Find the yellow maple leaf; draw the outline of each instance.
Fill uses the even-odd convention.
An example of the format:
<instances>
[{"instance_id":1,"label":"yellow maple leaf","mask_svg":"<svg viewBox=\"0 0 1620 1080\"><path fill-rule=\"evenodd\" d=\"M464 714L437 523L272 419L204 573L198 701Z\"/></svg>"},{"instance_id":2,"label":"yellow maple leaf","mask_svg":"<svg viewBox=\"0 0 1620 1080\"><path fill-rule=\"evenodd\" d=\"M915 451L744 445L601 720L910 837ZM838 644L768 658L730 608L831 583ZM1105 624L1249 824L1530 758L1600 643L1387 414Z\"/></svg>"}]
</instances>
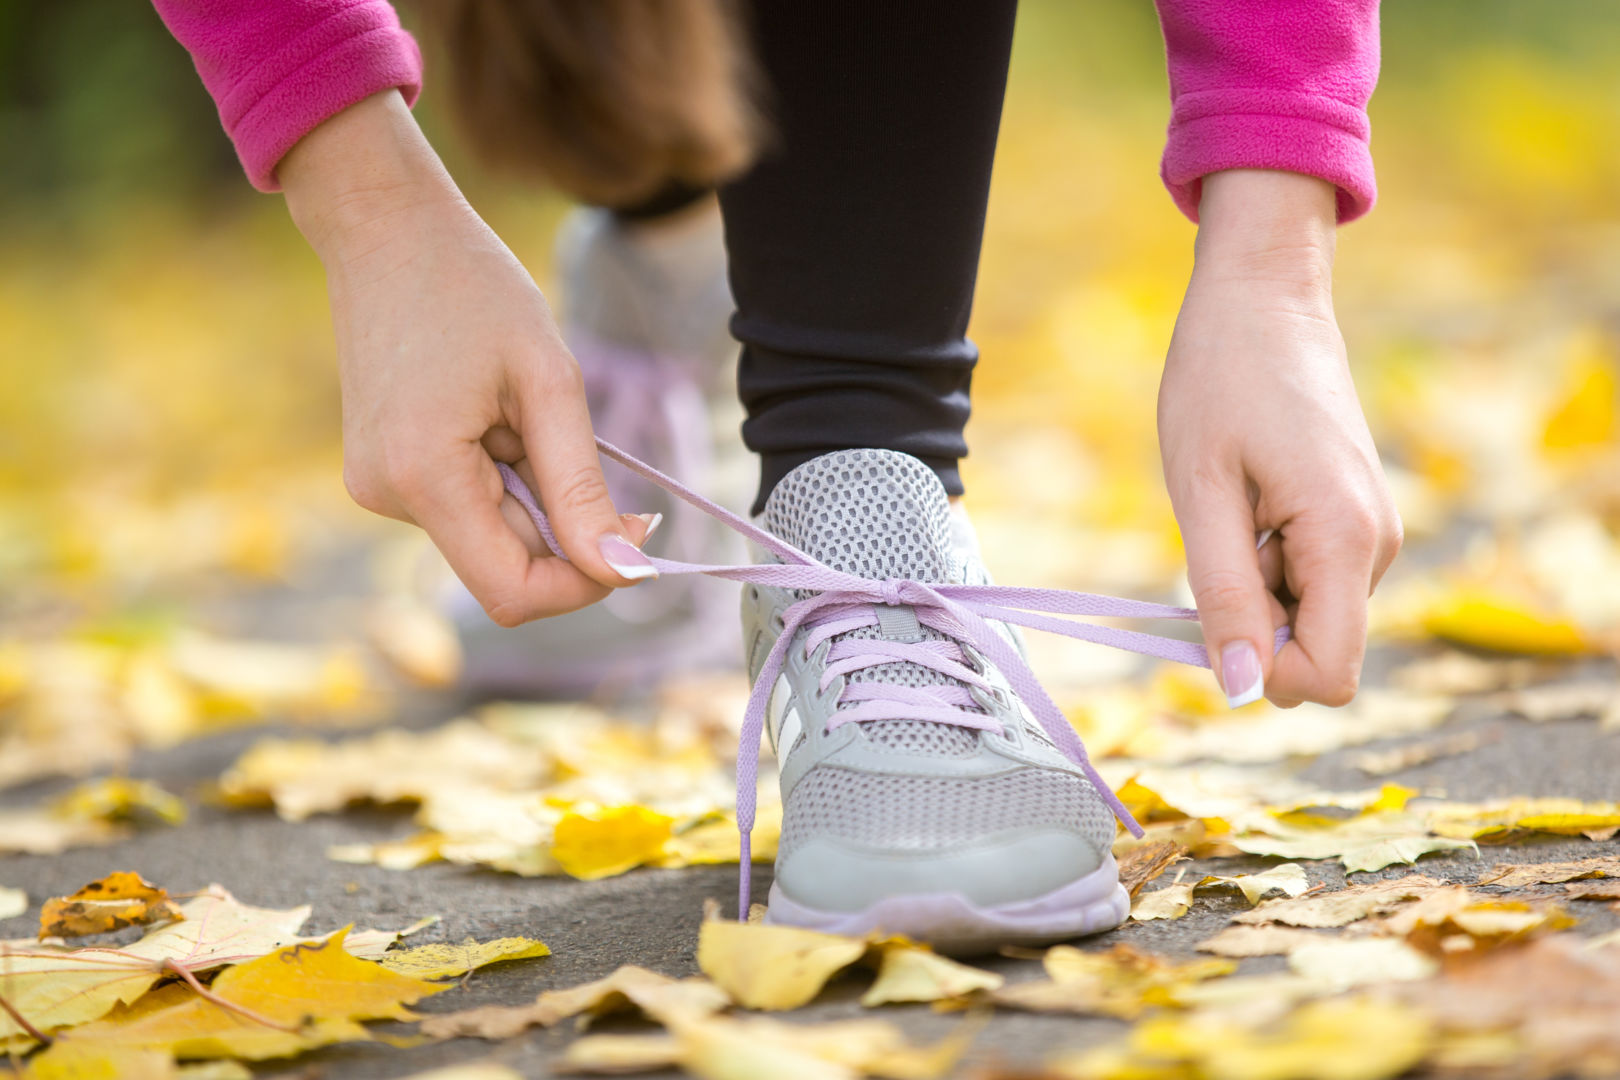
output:
<instances>
[{"instance_id":1,"label":"yellow maple leaf","mask_svg":"<svg viewBox=\"0 0 1620 1080\"><path fill-rule=\"evenodd\" d=\"M1613 440L1616 429L1616 377L1613 368L1598 355L1587 355L1576 361L1569 372L1567 392L1547 416L1542 429L1542 445L1546 450L1563 451L1604 445Z\"/></svg>"},{"instance_id":2,"label":"yellow maple leaf","mask_svg":"<svg viewBox=\"0 0 1620 1080\"><path fill-rule=\"evenodd\" d=\"M966 965L934 953L930 948L907 941L897 940L875 946L881 959L877 978L861 999L862 1006L873 1007L889 1003L946 1001L1000 988L1005 981L1003 976Z\"/></svg>"},{"instance_id":3,"label":"yellow maple leaf","mask_svg":"<svg viewBox=\"0 0 1620 1080\"><path fill-rule=\"evenodd\" d=\"M755 1009L782 1010L796 1008L811 1001L833 975L861 958L867 952L868 941L793 927L711 920L702 923L697 956L700 969L742 1006Z\"/></svg>"},{"instance_id":4,"label":"yellow maple leaf","mask_svg":"<svg viewBox=\"0 0 1620 1080\"><path fill-rule=\"evenodd\" d=\"M508 937L480 943L469 937L460 944L442 943L425 945L384 954L379 962L389 970L422 979L441 979L460 975L480 967L495 963L550 955L550 948L540 941L522 937Z\"/></svg>"},{"instance_id":5,"label":"yellow maple leaf","mask_svg":"<svg viewBox=\"0 0 1620 1080\"><path fill-rule=\"evenodd\" d=\"M99 1043L134 1049L166 1050L181 1058L226 1056L258 1061L337 1042L370 1038L356 1020L415 1018L405 1006L449 987L388 970L379 964L355 958L344 949L345 929L317 942L295 944L223 971L212 983L210 1000L184 984L175 984L148 995L144 1000L74 1030L72 1041L83 1044Z\"/></svg>"},{"instance_id":6,"label":"yellow maple leaf","mask_svg":"<svg viewBox=\"0 0 1620 1080\"><path fill-rule=\"evenodd\" d=\"M133 926L158 922L183 920L184 916L165 889L151 884L134 872L120 871L88 884L70 896L48 899L42 909L39 936L67 938L105 933Z\"/></svg>"},{"instance_id":7,"label":"yellow maple leaf","mask_svg":"<svg viewBox=\"0 0 1620 1080\"><path fill-rule=\"evenodd\" d=\"M1434 596L1421 616L1422 629L1433 636L1463 645L1492 651L1530 655L1563 656L1582 655L1591 652L1594 647L1583 630L1568 618L1483 586L1460 585Z\"/></svg>"},{"instance_id":8,"label":"yellow maple leaf","mask_svg":"<svg viewBox=\"0 0 1620 1080\"><path fill-rule=\"evenodd\" d=\"M673 818L641 806L632 805L608 808L592 814L570 811L556 824L550 853L566 873L583 880L593 880L616 875L657 859L672 836Z\"/></svg>"}]
</instances>

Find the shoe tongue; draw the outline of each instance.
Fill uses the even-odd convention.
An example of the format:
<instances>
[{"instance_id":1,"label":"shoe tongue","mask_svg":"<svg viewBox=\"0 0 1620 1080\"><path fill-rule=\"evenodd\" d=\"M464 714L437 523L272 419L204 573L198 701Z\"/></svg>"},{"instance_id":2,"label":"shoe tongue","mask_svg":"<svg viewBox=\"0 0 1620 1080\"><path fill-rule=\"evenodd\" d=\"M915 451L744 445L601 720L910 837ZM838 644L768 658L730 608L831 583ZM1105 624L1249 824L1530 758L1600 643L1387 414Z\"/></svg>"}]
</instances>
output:
<instances>
[{"instance_id":1,"label":"shoe tongue","mask_svg":"<svg viewBox=\"0 0 1620 1080\"><path fill-rule=\"evenodd\" d=\"M781 480L767 500L762 517L764 528L834 569L870 579L900 578L932 582L950 581L953 565L949 509L945 490L933 470L915 457L891 450L863 449L832 452L800 465Z\"/></svg>"},{"instance_id":2,"label":"shoe tongue","mask_svg":"<svg viewBox=\"0 0 1620 1080\"><path fill-rule=\"evenodd\" d=\"M865 449L829 453L799 466L781 480L767 500L761 520L765 528L833 569L871 579L901 578L939 583L953 580L953 558L948 498L936 474L919 459L896 451ZM967 757L978 751L978 733L966 728L922 720L893 720L860 724L866 738L896 754L931 757ZM886 682L916 687L956 682L947 676L907 661L879 665L851 673L851 682ZM864 627L842 637L880 637L880 627ZM921 629L922 639L939 641L945 636L930 628Z\"/></svg>"}]
</instances>

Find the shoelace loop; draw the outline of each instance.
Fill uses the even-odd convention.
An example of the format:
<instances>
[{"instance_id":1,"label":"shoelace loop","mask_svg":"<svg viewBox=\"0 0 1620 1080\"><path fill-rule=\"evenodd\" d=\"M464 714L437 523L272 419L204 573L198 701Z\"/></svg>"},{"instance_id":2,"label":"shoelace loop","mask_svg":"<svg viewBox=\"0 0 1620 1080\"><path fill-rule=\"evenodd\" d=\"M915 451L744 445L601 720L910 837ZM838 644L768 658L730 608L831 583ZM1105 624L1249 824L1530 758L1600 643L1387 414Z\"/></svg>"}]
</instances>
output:
<instances>
[{"instance_id":1,"label":"shoelace loop","mask_svg":"<svg viewBox=\"0 0 1620 1080\"><path fill-rule=\"evenodd\" d=\"M690 563L648 556L660 574L704 574L736 581L812 593L785 609L781 630L754 683L739 736L737 763L737 819L740 836L739 918L745 918L750 905L751 834L756 812L759 746L769 700L792 641L802 627L820 641L834 636L864 608L877 620L873 604L914 608L920 622L981 653L998 671L1060 752L1080 769L1125 827L1139 838L1144 831L1092 765L1081 741L1016 649L986 621L1000 621L1206 668L1211 665L1203 644L1075 620L1061 616L1197 620L1196 609L1055 589L933 583L904 579L873 580L835 570L598 437L600 453L724 523L779 559L780 563L731 566ZM840 709L832 725L878 719L916 719L994 731L994 717L962 707L954 695L941 694L929 700L898 692L906 688L867 683L850 709ZM567 559L533 493L510 466L497 463L506 489L524 507L552 553ZM887 657L892 647L910 645L897 658L932 666L937 653L914 643L861 640L852 644L877 647L870 655ZM1290 635L1286 626L1276 632L1275 648L1280 649ZM866 657L852 652L839 658L851 664Z\"/></svg>"}]
</instances>

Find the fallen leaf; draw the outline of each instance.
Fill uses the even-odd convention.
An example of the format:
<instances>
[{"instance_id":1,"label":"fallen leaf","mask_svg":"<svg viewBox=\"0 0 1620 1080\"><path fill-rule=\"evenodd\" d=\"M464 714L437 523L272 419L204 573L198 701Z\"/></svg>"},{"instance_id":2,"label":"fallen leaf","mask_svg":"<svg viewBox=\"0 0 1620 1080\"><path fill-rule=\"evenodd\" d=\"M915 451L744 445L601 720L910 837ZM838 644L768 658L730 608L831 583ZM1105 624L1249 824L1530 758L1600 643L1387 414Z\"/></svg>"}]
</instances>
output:
<instances>
[{"instance_id":1,"label":"fallen leaf","mask_svg":"<svg viewBox=\"0 0 1620 1080\"><path fill-rule=\"evenodd\" d=\"M1534 656L1580 656L1592 652L1596 645L1573 620L1534 601L1494 590L1490 586L1459 584L1434 595L1420 621L1425 632L1437 638L1480 650Z\"/></svg>"},{"instance_id":2,"label":"fallen leaf","mask_svg":"<svg viewBox=\"0 0 1620 1080\"><path fill-rule=\"evenodd\" d=\"M1359 753L1351 758L1351 763L1361 771L1373 776L1384 776L1438 760L1470 752L1487 742L1486 735L1476 731L1469 731L1437 739L1409 744L1386 750Z\"/></svg>"},{"instance_id":3,"label":"fallen leaf","mask_svg":"<svg viewBox=\"0 0 1620 1080\"><path fill-rule=\"evenodd\" d=\"M503 938L481 943L469 937L459 944L444 943L430 944L383 954L379 962L389 970L422 979L441 979L461 975L492 963L546 956L550 954L549 947L537 940L519 937Z\"/></svg>"},{"instance_id":4,"label":"fallen leaf","mask_svg":"<svg viewBox=\"0 0 1620 1080\"><path fill-rule=\"evenodd\" d=\"M1242 958L1266 955L1287 954L1300 947L1315 944L1324 940L1324 936L1312 930L1274 924L1256 926L1230 925L1213 937L1198 944L1197 950L1231 958Z\"/></svg>"},{"instance_id":5,"label":"fallen leaf","mask_svg":"<svg viewBox=\"0 0 1620 1080\"><path fill-rule=\"evenodd\" d=\"M217 889L181 905L184 921L163 925L123 948L70 948L44 944L21 947L0 945L0 995L37 1027L45 1031L95 1020L117 1005L141 998L164 973L166 961L175 961L196 973L258 957L297 939L297 930L310 916L308 906L285 911L251 908ZM10 1017L0 1012L0 1040L17 1035L21 1030Z\"/></svg>"},{"instance_id":6,"label":"fallen leaf","mask_svg":"<svg viewBox=\"0 0 1620 1080\"><path fill-rule=\"evenodd\" d=\"M959 963L935 953L927 947L907 942L881 944L878 948L881 959L877 978L861 999L861 1005L869 1007L902 1002L935 1002L962 998L969 995L999 988L1005 981L1003 976Z\"/></svg>"},{"instance_id":7,"label":"fallen leaf","mask_svg":"<svg viewBox=\"0 0 1620 1080\"><path fill-rule=\"evenodd\" d=\"M1397 864L1412 864L1423 855L1454 850L1478 851L1473 839L1431 834L1431 823L1418 814L1403 811L1361 815L1330 825L1292 825L1279 821L1267 826L1265 832L1253 831L1234 836L1230 842L1241 850L1253 854L1308 859L1338 858L1348 872L1373 871Z\"/></svg>"},{"instance_id":8,"label":"fallen leaf","mask_svg":"<svg viewBox=\"0 0 1620 1080\"><path fill-rule=\"evenodd\" d=\"M1420 874L1408 874L1402 878L1352 885L1343 889L1287 899L1270 900L1234 917L1234 923L1246 924L1280 923L1295 927L1322 928L1340 927L1401 906L1404 902L1418 899L1436 890L1446 887L1444 883Z\"/></svg>"},{"instance_id":9,"label":"fallen leaf","mask_svg":"<svg viewBox=\"0 0 1620 1080\"><path fill-rule=\"evenodd\" d=\"M1211 1080L1382 1080L1399 1075L1420 1062L1431 1044L1432 1026L1423 1016L1399 1005L1362 997L1307 1002L1273 1025L1242 1025L1229 1014L1167 1015L1148 1019L1137 1026L1122 1043L1055 1058L1049 1065L1059 1077L1161 1080L1204 1078Z\"/></svg>"},{"instance_id":10,"label":"fallen leaf","mask_svg":"<svg viewBox=\"0 0 1620 1080\"><path fill-rule=\"evenodd\" d=\"M1530 885L1560 883L1589 878L1620 877L1620 856L1600 856L1587 859L1555 863L1506 866L1479 878L1477 885L1495 885L1507 888L1519 888Z\"/></svg>"},{"instance_id":11,"label":"fallen leaf","mask_svg":"<svg viewBox=\"0 0 1620 1080\"><path fill-rule=\"evenodd\" d=\"M1620 1030L1614 1023L1616 1003L1620 1001L1620 966L1613 963L1612 947L1593 949L1575 935L1557 933L1513 948L1495 950L1464 964L1449 966L1438 978L1392 989L1404 1006L1425 1015L1448 1032L1505 1032L1517 1039L1518 1054L1509 1071L1512 1076L1602 1075L1620 1061Z\"/></svg>"},{"instance_id":12,"label":"fallen leaf","mask_svg":"<svg viewBox=\"0 0 1620 1080\"><path fill-rule=\"evenodd\" d=\"M441 612L409 598L397 595L380 599L367 617L367 631L373 645L397 669L417 684L430 687L446 687L454 684L462 672L464 659L460 641L454 626Z\"/></svg>"},{"instance_id":13,"label":"fallen leaf","mask_svg":"<svg viewBox=\"0 0 1620 1080\"><path fill-rule=\"evenodd\" d=\"M25 1080L176 1080L178 1073L172 1054L162 1051L152 1051L79 1044L63 1039L30 1060L26 1070L20 1074Z\"/></svg>"},{"instance_id":14,"label":"fallen leaf","mask_svg":"<svg viewBox=\"0 0 1620 1080\"><path fill-rule=\"evenodd\" d=\"M1231 960L1201 960L1177 964L1122 944L1103 952L1088 952L1063 944L1047 950L1042 962L1049 979L1005 986L991 994L996 1004L1035 1011L1109 1015L1129 1019L1139 1015L1150 1006L1175 1004L1183 990L1203 981L1228 975L1237 968Z\"/></svg>"},{"instance_id":15,"label":"fallen leaf","mask_svg":"<svg viewBox=\"0 0 1620 1080\"><path fill-rule=\"evenodd\" d=\"M1556 671L1545 662L1522 658L1486 657L1454 650L1447 650L1437 655L1426 657L1403 664L1390 673L1389 682L1392 687L1414 693L1459 696L1520 687Z\"/></svg>"},{"instance_id":16,"label":"fallen leaf","mask_svg":"<svg viewBox=\"0 0 1620 1080\"><path fill-rule=\"evenodd\" d=\"M1295 897L1307 891L1310 887L1304 869L1296 864L1286 863L1256 874L1227 877L1215 875L1205 877L1195 885L1197 889L1232 887L1240 891L1251 906L1259 903L1262 898L1273 892L1279 892L1288 897Z\"/></svg>"},{"instance_id":17,"label":"fallen leaf","mask_svg":"<svg viewBox=\"0 0 1620 1080\"><path fill-rule=\"evenodd\" d=\"M131 1007L120 1007L104 1018L75 1028L71 1041L81 1044L103 1043L131 1049L164 1049L179 1057L229 1057L258 1060L284 1056L336 1042L371 1038L355 1021L381 1019L415 1019L406 1006L448 987L397 973L349 954L343 947L344 930L318 942L295 944L226 969L211 984L212 1001L182 983L153 992Z\"/></svg>"},{"instance_id":18,"label":"fallen leaf","mask_svg":"<svg viewBox=\"0 0 1620 1080\"><path fill-rule=\"evenodd\" d=\"M1620 696L1612 679L1553 683L1504 691L1486 700L1488 704L1504 713L1537 723L1594 716L1607 724L1620 714Z\"/></svg>"},{"instance_id":19,"label":"fallen leaf","mask_svg":"<svg viewBox=\"0 0 1620 1080\"><path fill-rule=\"evenodd\" d=\"M126 777L107 777L78 785L50 805L51 813L68 820L131 821L145 817L169 825L180 825L186 820L187 810L184 801L152 781L131 779Z\"/></svg>"},{"instance_id":20,"label":"fallen leaf","mask_svg":"<svg viewBox=\"0 0 1620 1080\"><path fill-rule=\"evenodd\" d=\"M619 874L657 859L672 836L673 818L641 806L630 805L609 808L590 814L569 812L556 824L550 854L567 874L582 880L594 880Z\"/></svg>"},{"instance_id":21,"label":"fallen leaf","mask_svg":"<svg viewBox=\"0 0 1620 1080\"><path fill-rule=\"evenodd\" d=\"M1139 894L1131 906L1130 919L1138 921L1151 921L1165 919L1177 919L1185 915L1194 901L1194 882L1181 883L1177 882L1156 890Z\"/></svg>"},{"instance_id":22,"label":"fallen leaf","mask_svg":"<svg viewBox=\"0 0 1620 1080\"><path fill-rule=\"evenodd\" d=\"M43 810L0 810L0 854L54 855L74 847L87 846L106 846L129 836L129 829L98 820L65 820Z\"/></svg>"},{"instance_id":23,"label":"fallen leaf","mask_svg":"<svg viewBox=\"0 0 1620 1080\"><path fill-rule=\"evenodd\" d=\"M220 778L220 793L231 805L273 805L284 820L301 821L316 813L338 811L351 803L367 801L383 804L420 801L432 794L460 788L508 791L536 788L549 777L554 766L548 755L538 747L526 746L471 720L460 720L428 732L386 731L373 736L333 744L316 740L263 740L250 749Z\"/></svg>"},{"instance_id":24,"label":"fallen leaf","mask_svg":"<svg viewBox=\"0 0 1620 1080\"><path fill-rule=\"evenodd\" d=\"M1620 900L1620 881L1605 881L1601 882L1582 882L1570 883L1565 886L1567 899L1583 901Z\"/></svg>"},{"instance_id":25,"label":"fallen leaf","mask_svg":"<svg viewBox=\"0 0 1620 1080\"><path fill-rule=\"evenodd\" d=\"M1154 880L1173 864L1185 858L1188 852L1188 847L1176 842L1164 840L1133 847L1122 855L1118 861L1119 882L1126 890L1129 896L1134 899L1145 884Z\"/></svg>"},{"instance_id":26,"label":"fallen leaf","mask_svg":"<svg viewBox=\"0 0 1620 1080\"><path fill-rule=\"evenodd\" d=\"M0 887L0 919L5 919L20 915L27 911L29 903L26 893L20 889Z\"/></svg>"},{"instance_id":27,"label":"fallen leaf","mask_svg":"<svg viewBox=\"0 0 1620 1080\"><path fill-rule=\"evenodd\" d=\"M594 1034L575 1039L565 1047L557 1070L562 1072L617 1075L679 1068L681 1063L681 1043L675 1036L665 1033L655 1034Z\"/></svg>"},{"instance_id":28,"label":"fallen leaf","mask_svg":"<svg viewBox=\"0 0 1620 1080\"><path fill-rule=\"evenodd\" d=\"M524 1080L523 1076L510 1067L493 1062L474 1062L449 1066L424 1072L414 1073L401 1080Z\"/></svg>"},{"instance_id":29,"label":"fallen leaf","mask_svg":"<svg viewBox=\"0 0 1620 1080\"><path fill-rule=\"evenodd\" d=\"M153 885L132 872L117 872L86 885L70 896L48 899L42 907L39 937L71 938L106 933L132 926L184 919L180 909L170 898L166 889Z\"/></svg>"},{"instance_id":30,"label":"fallen leaf","mask_svg":"<svg viewBox=\"0 0 1620 1080\"><path fill-rule=\"evenodd\" d=\"M1320 940L1294 948L1288 954L1289 968L1296 973L1341 990L1373 983L1416 980L1431 977L1440 969L1437 961L1399 938L1363 937L1343 940Z\"/></svg>"},{"instance_id":31,"label":"fallen leaf","mask_svg":"<svg viewBox=\"0 0 1620 1080\"><path fill-rule=\"evenodd\" d=\"M768 1010L794 1009L811 1001L834 975L863 956L867 952L868 942L794 927L715 920L702 923L697 954L700 969L745 1008Z\"/></svg>"},{"instance_id":32,"label":"fallen leaf","mask_svg":"<svg viewBox=\"0 0 1620 1080\"><path fill-rule=\"evenodd\" d=\"M1561 798L1514 798L1483 803L1443 803L1427 809L1427 827L1439 836L1464 838L1492 843L1509 841L1519 833L1540 831L1573 836L1620 825L1620 802L1590 802Z\"/></svg>"},{"instance_id":33,"label":"fallen leaf","mask_svg":"<svg viewBox=\"0 0 1620 1080\"><path fill-rule=\"evenodd\" d=\"M434 1038L476 1037L497 1040L510 1038L533 1026L549 1027L574 1016L594 1017L633 1008L666 1025L678 1025L717 1012L732 1003L726 993L707 979L675 979L640 967L624 966L602 979L565 989L545 991L527 1006L488 1006L425 1018L420 1026L424 1034Z\"/></svg>"}]
</instances>

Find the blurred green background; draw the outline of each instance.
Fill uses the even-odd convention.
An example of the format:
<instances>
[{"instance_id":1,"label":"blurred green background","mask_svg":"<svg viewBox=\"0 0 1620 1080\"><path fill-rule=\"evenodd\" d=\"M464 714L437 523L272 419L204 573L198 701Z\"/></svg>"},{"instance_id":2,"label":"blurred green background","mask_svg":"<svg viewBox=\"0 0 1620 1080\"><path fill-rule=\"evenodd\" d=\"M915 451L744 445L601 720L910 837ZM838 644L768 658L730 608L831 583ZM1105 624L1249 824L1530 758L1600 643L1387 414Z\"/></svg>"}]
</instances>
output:
<instances>
[{"instance_id":1,"label":"blurred green background","mask_svg":"<svg viewBox=\"0 0 1620 1080\"><path fill-rule=\"evenodd\" d=\"M140 596L201 571L284 577L312 545L376 528L341 495L337 390L321 271L276 198L248 187L188 60L147 4L120 0L0 2L0 586L14 610L23 595ZM1597 0L1549 5L1462 0L1386 5L1382 82L1371 106L1381 205L1342 234L1337 295L1360 386L1413 533L1421 538L1458 522L1483 521L1485 539L1468 547L1459 572L1503 579L1504 540L1573 507L1607 537L1615 500L1594 478L1612 458L1615 333L1620 323L1620 137L1620 7ZM1146 0L1031 1L1022 9L973 333L984 349L968 477L993 553L1014 529L1043 538L1020 576L1118 591L1174 589L1180 545L1159 482L1152 412L1157 373L1190 265L1193 228L1174 211L1155 174L1168 107L1157 19ZM432 41L420 117L476 205L546 285L551 233L566 205L534 187L485 174L459 145L435 84ZM1556 610L1547 582L1521 577Z\"/></svg>"}]
</instances>

